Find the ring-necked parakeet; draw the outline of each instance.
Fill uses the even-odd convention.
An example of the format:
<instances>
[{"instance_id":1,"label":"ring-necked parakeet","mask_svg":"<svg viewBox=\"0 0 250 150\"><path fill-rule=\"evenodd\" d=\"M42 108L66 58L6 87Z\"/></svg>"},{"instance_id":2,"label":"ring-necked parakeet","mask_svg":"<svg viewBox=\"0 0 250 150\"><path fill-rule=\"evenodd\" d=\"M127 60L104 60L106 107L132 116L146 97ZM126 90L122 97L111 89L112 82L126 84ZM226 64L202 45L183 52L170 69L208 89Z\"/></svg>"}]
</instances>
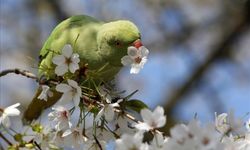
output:
<instances>
[{"instance_id":1,"label":"ring-necked parakeet","mask_svg":"<svg viewBox=\"0 0 250 150\"><path fill-rule=\"evenodd\" d=\"M105 23L88 16L82 15L71 17L60 23L53 31L45 43L40 52L39 77L44 76L47 80L52 79L59 79L55 72L56 65L52 61L54 56L61 54L65 45L71 45L73 52L79 54L80 63L79 64L80 70L74 74L76 76L84 76L83 72L80 71L85 68L87 63L87 69L86 76L91 76L96 83L105 82L112 80L122 67L121 59L128 53L128 47L133 46L138 48L142 45L140 41L141 36L137 27L131 22L126 20L122 20ZM47 101L43 101L37 98L42 91L40 86L33 99L24 114L24 119L30 121L39 117L42 111L46 108L52 105L60 98L61 94L57 92L54 92L52 97L49 97Z\"/></svg>"}]
</instances>

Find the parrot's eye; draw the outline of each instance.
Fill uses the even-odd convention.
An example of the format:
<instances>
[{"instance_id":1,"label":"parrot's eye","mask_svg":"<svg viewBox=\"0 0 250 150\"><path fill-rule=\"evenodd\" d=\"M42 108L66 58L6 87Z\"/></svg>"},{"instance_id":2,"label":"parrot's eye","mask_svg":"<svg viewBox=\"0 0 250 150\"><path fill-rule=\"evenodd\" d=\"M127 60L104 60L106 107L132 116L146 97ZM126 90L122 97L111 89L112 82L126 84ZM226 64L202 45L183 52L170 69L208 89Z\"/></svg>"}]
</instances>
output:
<instances>
[{"instance_id":1,"label":"parrot's eye","mask_svg":"<svg viewBox=\"0 0 250 150\"><path fill-rule=\"evenodd\" d=\"M122 46L122 42L118 40L115 40L113 44L117 47L118 47Z\"/></svg>"},{"instance_id":2,"label":"parrot's eye","mask_svg":"<svg viewBox=\"0 0 250 150\"><path fill-rule=\"evenodd\" d=\"M115 45L118 46L122 45L121 44L121 42L119 41L115 41Z\"/></svg>"}]
</instances>

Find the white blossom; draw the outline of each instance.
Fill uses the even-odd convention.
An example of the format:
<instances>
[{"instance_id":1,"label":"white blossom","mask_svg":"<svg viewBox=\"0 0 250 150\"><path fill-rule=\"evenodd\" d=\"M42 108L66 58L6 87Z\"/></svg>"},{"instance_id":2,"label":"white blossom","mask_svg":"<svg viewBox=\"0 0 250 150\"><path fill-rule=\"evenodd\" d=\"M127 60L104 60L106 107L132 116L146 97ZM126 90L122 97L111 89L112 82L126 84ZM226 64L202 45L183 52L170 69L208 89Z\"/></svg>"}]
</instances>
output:
<instances>
[{"instance_id":1,"label":"white blossom","mask_svg":"<svg viewBox=\"0 0 250 150\"><path fill-rule=\"evenodd\" d=\"M208 124L204 127L201 127L198 122L199 121L194 120L189 123L189 131L190 129L189 135L190 133L195 137L191 139L194 140L196 147L199 147L199 149L204 150L211 150L209 149L221 150L222 148L222 144L219 142L220 138L220 134L217 132L216 132L214 128L215 128L214 125L210 124Z\"/></svg>"},{"instance_id":2,"label":"white blossom","mask_svg":"<svg viewBox=\"0 0 250 150\"><path fill-rule=\"evenodd\" d=\"M132 124L133 122L125 116L118 116L118 118L114 121L116 121L116 125L117 129L116 132L121 135L121 134L125 133L129 134L133 134L137 131L136 130L135 128L132 128Z\"/></svg>"},{"instance_id":3,"label":"white blossom","mask_svg":"<svg viewBox=\"0 0 250 150\"><path fill-rule=\"evenodd\" d=\"M80 68L79 67L78 63L80 62L79 55L77 53L73 53L73 51L71 45L68 44L64 46L62 50L62 55L58 55L54 57L53 56L52 62L57 65L55 69L55 73L59 76L61 76L65 74L68 70L72 73L73 73Z\"/></svg>"},{"instance_id":4,"label":"white blossom","mask_svg":"<svg viewBox=\"0 0 250 150\"><path fill-rule=\"evenodd\" d=\"M56 124L55 126L56 130L60 131L61 130L70 128L72 125L70 121L70 114L69 112L65 107L61 106L55 106L57 107L53 107L52 110L54 110L54 111L48 114L49 119L55 122Z\"/></svg>"},{"instance_id":5,"label":"white blossom","mask_svg":"<svg viewBox=\"0 0 250 150\"><path fill-rule=\"evenodd\" d=\"M217 113L215 113L215 126L218 131L222 133L226 133L229 129L230 128L228 123L227 125L227 120L226 120L228 115L225 113L223 113L217 116Z\"/></svg>"},{"instance_id":6,"label":"white blossom","mask_svg":"<svg viewBox=\"0 0 250 150\"><path fill-rule=\"evenodd\" d=\"M137 132L137 133L133 135L127 134L123 134L120 139L116 140L116 150L148 150L149 148L148 144L144 143L142 143L143 135L143 133L141 132Z\"/></svg>"},{"instance_id":7,"label":"white blossom","mask_svg":"<svg viewBox=\"0 0 250 150\"><path fill-rule=\"evenodd\" d=\"M249 133L250 131L250 117L247 122L245 124L246 128L248 131Z\"/></svg>"},{"instance_id":8,"label":"white blossom","mask_svg":"<svg viewBox=\"0 0 250 150\"><path fill-rule=\"evenodd\" d=\"M82 93L81 89L78 85L77 82L76 82L73 80L68 79L67 82L69 83L67 84L62 83L56 86L56 90L63 93L62 97L60 98L59 102L62 104L69 103L67 102L73 101L76 107L78 107L80 101L81 93Z\"/></svg>"},{"instance_id":9,"label":"white blossom","mask_svg":"<svg viewBox=\"0 0 250 150\"><path fill-rule=\"evenodd\" d=\"M162 133L158 132L156 133L155 133L154 137L151 143L150 148L152 150L166 150L167 148L167 143L168 145L167 141L168 143L168 138L163 136Z\"/></svg>"},{"instance_id":10,"label":"white blossom","mask_svg":"<svg viewBox=\"0 0 250 150\"><path fill-rule=\"evenodd\" d=\"M110 94L109 95L109 91L103 86L100 86L98 90L99 90L100 94L101 97L104 98L107 103L111 103L112 102L112 98Z\"/></svg>"},{"instance_id":11,"label":"white blossom","mask_svg":"<svg viewBox=\"0 0 250 150\"><path fill-rule=\"evenodd\" d=\"M113 139L114 139L114 137L113 133L111 133L108 129L101 127L94 127L96 128L91 127L87 129L86 128L85 133L88 138L88 139L95 140L94 136L99 140L105 141L107 142Z\"/></svg>"},{"instance_id":12,"label":"white blossom","mask_svg":"<svg viewBox=\"0 0 250 150\"><path fill-rule=\"evenodd\" d=\"M244 137L245 138L242 138L236 141L237 144L236 144L239 150L250 150L250 133L246 133Z\"/></svg>"},{"instance_id":13,"label":"white blossom","mask_svg":"<svg viewBox=\"0 0 250 150\"><path fill-rule=\"evenodd\" d=\"M206 127L202 128L197 120L192 120L187 126L183 124L181 124L177 125L170 130L171 137L168 142L167 146L168 150L176 149L179 150L183 150L187 149L194 150L192 149L207 150L222 150L223 146L220 142L220 137L218 133L215 129L214 125L207 125Z\"/></svg>"},{"instance_id":14,"label":"white blossom","mask_svg":"<svg viewBox=\"0 0 250 150\"><path fill-rule=\"evenodd\" d=\"M217 116L216 114L215 125L217 130L224 134L228 132L230 132L232 134L240 135L245 133L244 122L240 119L235 117L233 112L228 113L230 114L223 113Z\"/></svg>"},{"instance_id":15,"label":"white blossom","mask_svg":"<svg viewBox=\"0 0 250 150\"><path fill-rule=\"evenodd\" d=\"M119 102L123 101L121 100L123 99L119 100L115 103L110 103L104 104L104 105L100 111L98 113L95 120L98 121L103 115L105 118L105 120L109 122L113 120L114 118L115 112L114 108L115 110L115 107L119 107ZM108 102L110 101L105 101Z\"/></svg>"},{"instance_id":16,"label":"white blossom","mask_svg":"<svg viewBox=\"0 0 250 150\"><path fill-rule=\"evenodd\" d=\"M63 131L57 131L54 136L53 140L55 145L59 147L63 147L64 145L64 137L62 137L63 133Z\"/></svg>"},{"instance_id":17,"label":"white blossom","mask_svg":"<svg viewBox=\"0 0 250 150\"><path fill-rule=\"evenodd\" d=\"M223 137L222 142L224 145L224 150L239 150L238 147L237 143L235 141L233 136L231 135L229 136L227 136Z\"/></svg>"},{"instance_id":18,"label":"white blossom","mask_svg":"<svg viewBox=\"0 0 250 150\"><path fill-rule=\"evenodd\" d=\"M41 88L42 86L42 91L38 97L38 99L44 100L47 101L48 97L52 97L53 95L54 94L50 91L50 87L46 85L42 85Z\"/></svg>"},{"instance_id":19,"label":"white blossom","mask_svg":"<svg viewBox=\"0 0 250 150\"><path fill-rule=\"evenodd\" d=\"M87 138L86 137L82 135L82 132L80 128L76 127L75 128L69 129L68 129L64 132L62 136L65 140L65 142L68 146L69 145L75 149L77 149L81 148L82 144L87 141Z\"/></svg>"},{"instance_id":20,"label":"white blossom","mask_svg":"<svg viewBox=\"0 0 250 150\"><path fill-rule=\"evenodd\" d=\"M166 122L166 116L164 114L164 109L162 107L158 106L153 112L148 109L144 109L140 111L142 112L140 113L142 117L143 121L144 122L135 125L136 128L140 130L144 130L148 131L154 129L159 128L164 126Z\"/></svg>"},{"instance_id":21,"label":"white blossom","mask_svg":"<svg viewBox=\"0 0 250 150\"><path fill-rule=\"evenodd\" d=\"M38 142L42 150L50 150L50 146L52 145L54 141L52 141L53 137L53 133L54 134L51 129L51 127L50 129L47 125L42 131L42 133L36 135L34 139L35 142L36 140L37 144Z\"/></svg>"},{"instance_id":22,"label":"white blossom","mask_svg":"<svg viewBox=\"0 0 250 150\"><path fill-rule=\"evenodd\" d=\"M11 124L9 117L10 116L16 116L20 115L20 112L16 107L20 106L20 103L15 103L17 104L14 104L3 109L0 109L0 125L4 125L2 126L9 128Z\"/></svg>"},{"instance_id":23,"label":"white blossom","mask_svg":"<svg viewBox=\"0 0 250 150\"><path fill-rule=\"evenodd\" d=\"M139 73L139 72L143 67L144 65L147 61L147 57L149 53L148 49L146 47L142 46L137 49L137 48L133 46L129 46L131 47L128 47L127 55L123 57L122 56L121 63L125 66L131 66L130 74L131 72L131 74L135 74Z\"/></svg>"}]
</instances>

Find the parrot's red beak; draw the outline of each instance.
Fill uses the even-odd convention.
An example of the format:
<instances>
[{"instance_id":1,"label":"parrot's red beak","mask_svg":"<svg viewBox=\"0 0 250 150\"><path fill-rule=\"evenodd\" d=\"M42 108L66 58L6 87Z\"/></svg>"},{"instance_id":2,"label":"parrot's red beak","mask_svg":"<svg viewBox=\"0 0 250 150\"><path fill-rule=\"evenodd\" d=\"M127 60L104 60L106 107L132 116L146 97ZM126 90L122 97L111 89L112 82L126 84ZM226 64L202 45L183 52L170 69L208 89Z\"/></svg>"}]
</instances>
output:
<instances>
[{"instance_id":1,"label":"parrot's red beak","mask_svg":"<svg viewBox=\"0 0 250 150\"><path fill-rule=\"evenodd\" d=\"M140 39L137 39L135 42L134 41L132 45L138 49L142 46L144 45L142 44Z\"/></svg>"}]
</instances>

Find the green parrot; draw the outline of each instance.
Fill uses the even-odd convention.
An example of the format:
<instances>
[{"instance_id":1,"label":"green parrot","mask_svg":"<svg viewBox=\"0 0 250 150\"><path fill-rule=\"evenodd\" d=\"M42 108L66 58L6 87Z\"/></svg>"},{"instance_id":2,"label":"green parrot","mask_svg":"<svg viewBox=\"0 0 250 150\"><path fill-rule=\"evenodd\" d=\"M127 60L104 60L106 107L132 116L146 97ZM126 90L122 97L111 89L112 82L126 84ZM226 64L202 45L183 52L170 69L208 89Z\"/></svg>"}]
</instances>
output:
<instances>
[{"instance_id":1,"label":"green parrot","mask_svg":"<svg viewBox=\"0 0 250 150\"><path fill-rule=\"evenodd\" d=\"M65 20L58 25L56 27L48 38L40 52L39 74L39 77L44 77L48 80L61 80L55 73L55 69L56 65L52 62L53 56L60 54L64 46L67 44L71 45L74 53L78 53L80 61L79 66L80 69L74 74L76 81L80 82L78 77L83 77L92 78L96 84L100 84L102 82L110 82L122 67L121 58L127 55L128 47L133 46L138 47L142 46L140 39L141 37L139 30L132 22L125 20L120 20L107 23L99 21L89 16L83 15L79 15L77 16L73 16ZM53 96L49 97L47 101L37 99L43 88L39 87L33 99L24 114L24 120L31 121L39 117L43 110L53 105L59 100L61 93L53 91Z\"/></svg>"}]
</instances>

